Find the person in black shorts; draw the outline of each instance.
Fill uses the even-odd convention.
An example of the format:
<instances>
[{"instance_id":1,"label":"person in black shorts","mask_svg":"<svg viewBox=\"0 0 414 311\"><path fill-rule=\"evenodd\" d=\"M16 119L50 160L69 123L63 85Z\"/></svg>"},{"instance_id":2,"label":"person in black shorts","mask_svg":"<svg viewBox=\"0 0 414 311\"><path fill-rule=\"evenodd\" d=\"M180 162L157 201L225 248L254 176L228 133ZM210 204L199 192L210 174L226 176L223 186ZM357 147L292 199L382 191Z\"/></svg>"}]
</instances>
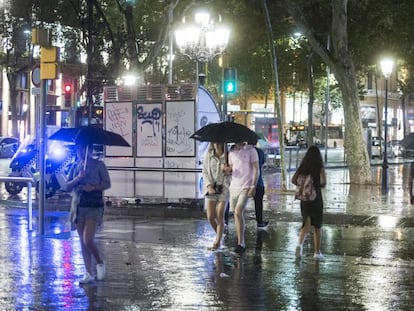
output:
<instances>
[{"instance_id":1,"label":"person in black shorts","mask_svg":"<svg viewBox=\"0 0 414 311\"><path fill-rule=\"evenodd\" d=\"M96 232L103 220L104 208L103 191L110 188L111 182L109 174L104 162L93 158L92 153L93 145L77 145L77 151L78 161L72 168L68 178L67 191L72 191L72 204L74 209L71 218L75 222L81 244L81 249L86 271L84 276L78 283L83 284L94 282L95 278L93 274L92 260L95 259L96 263L96 279L100 281L103 280L106 274L106 268L103 257L94 240Z\"/></svg>"},{"instance_id":2,"label":"person in black shorts","mask_svg":"<svg viewBox=\"0 0 414 311\"><path fill-rule=\"evenodd\" d=\"M298 180L299 176L304 176L311 175L316 193L316 199L309 201L300 201L300 205L302 218L302 225L299 236L299 243L296 249L296 258L302 258L303 243L312 225L315 229L314 236L314 260L323 260L324 258L321 252L321 236L322 238L321 230L323 219L323 200L321 190L326 184L326 176L322 158L319 149L314 145L309 147L297 170L292 178L292 184L299 185Z\"/></svg>"}]
</instances>

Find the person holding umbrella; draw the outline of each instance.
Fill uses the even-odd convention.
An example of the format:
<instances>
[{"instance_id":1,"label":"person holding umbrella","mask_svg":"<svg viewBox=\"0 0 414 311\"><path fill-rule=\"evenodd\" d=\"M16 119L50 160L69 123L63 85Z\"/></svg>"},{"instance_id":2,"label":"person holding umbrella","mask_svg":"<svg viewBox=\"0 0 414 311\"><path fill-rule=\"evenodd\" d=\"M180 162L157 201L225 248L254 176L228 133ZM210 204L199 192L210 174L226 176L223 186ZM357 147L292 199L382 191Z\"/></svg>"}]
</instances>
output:
<instances>
[{"instance_id":1,"label":"person holding umbrella","mask_svg":"<svg viewBox=\"0 0 414 311\"><path fill-rule=\"evenodd\" d=\"M207 214L207 218L213 229L216 233L216 237L211 250L217 250L220 246L224 229L224 211L228 197L229 177L224 175L223 168L226 162L224 147L223 143L212 142L210 144L203 161L203 176L205 200L205 205Z\"/></svg>"},{"instance_id":2,"label":"person holding umbrella","mask_svg":"<svg viewBox=\"0 0 414 311\"><path fill-rule=\"evenodd\" d=\"M244 252L246 247L245 242L245 222L244 215L247 201L249 197L254 197L255 191L259 176L258 154L254 147L243 142L236 142L229 152L229 165L225 167L224 172L231 175L231 180L229 189L230 193L229 202L230 200L230 208L233 212L234 216L237 238L237 245L235 249L235 252L240 254Z\"/></svg>"},{"instance_id":3,"label":"person holding umbrella","mask_svg":"<svg viewBox=\"0 0 414 311\"><path fill-rule=\"evenodd\" d=\"M189 137L200 141L204 141L226 143L235 143L235 146L230 150L228 162L223 169L225 175L231 175L231 180L229 190L230 209L234 212L237 237L237 245L234 251L240 254L245 251L245 242L244 233L245 229L244 216L245 209L248 197L253 197L255 194L255 187L258 181L258 155L253 146L246 145L244 142L252 141L258 138L257 134L246 126L232 122L226 121L217 123L211 123L201 128Z\"/></svg>"},{"instance_id":4,"label":"person holding umbrella","mask_svg":"<svg viewBox=\"0 0 414 311\"><path fill-rule=\"evenodd\" d=\"M92 266L92 255L96 262L96 276L97 280L103 280L106 273L106 269L105 264L96 244L94 239L98 226L102 223L104 208L103 191L110 188L111 184L109 174L105 165L103 162L92 158L92 145L81 144L77 146L78 163L72 169L69 175L67 187L67 191L73 191L72 200L72 205L76 208L74 220L81 243L82 254L86 270L84 277L78 282L81 284L86 284L94 281Z\"/></svg>"}]
</instances>

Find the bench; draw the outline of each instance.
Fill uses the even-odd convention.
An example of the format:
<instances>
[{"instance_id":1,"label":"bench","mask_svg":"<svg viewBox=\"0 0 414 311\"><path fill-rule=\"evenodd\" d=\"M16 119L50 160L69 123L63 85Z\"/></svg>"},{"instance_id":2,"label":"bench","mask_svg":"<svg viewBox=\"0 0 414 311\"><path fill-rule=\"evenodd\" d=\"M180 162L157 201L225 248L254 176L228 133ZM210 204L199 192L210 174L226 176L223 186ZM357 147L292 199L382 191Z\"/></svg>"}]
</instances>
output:
<instances>
[{"instance_id":1,"label":"bench","mask_svg":"<svg viewBox=\"0 0 414 311\"><path fill-rule=\"evenodd\" d=\"M27 203L28 211L28 220L29 218L28 225L28 231L32 231L33 208L32 207L32 184L34 181L34 179L30 177L26 177L8 176L0 176L0 182L15 182L26 183L28 190L28 195L27 193L28 199Z\"/></svg>"}]
</instances>

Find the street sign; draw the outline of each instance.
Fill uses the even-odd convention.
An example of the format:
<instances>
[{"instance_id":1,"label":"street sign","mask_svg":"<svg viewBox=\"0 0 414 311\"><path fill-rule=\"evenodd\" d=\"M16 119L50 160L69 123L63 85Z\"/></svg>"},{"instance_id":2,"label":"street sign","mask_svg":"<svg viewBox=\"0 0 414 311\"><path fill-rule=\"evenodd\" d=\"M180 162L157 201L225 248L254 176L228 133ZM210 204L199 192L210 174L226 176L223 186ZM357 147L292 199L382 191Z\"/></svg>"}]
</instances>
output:
<instances>
[{"instance_id":1,"label":"street sign","mask_svg":"<svg viewBox=\"0 0 414 311\"><path fill-rule=\"evenodd\" d=\"M37 64L33 66L32 70L32 74L31 79L34 86L38 88L41 84L40 73L40 66L41 65Z\"/></svg>"},{"instance_id":2,"label":"street sign","mask_svg":"<svg viewBox=\"0 0 414 311\"><path fill-rule=\"evenodd\" d=\"M62 111L69 111L70 109L63 107L55 105L48 105L46 106L46 110L47 112Z\"/></svg>"}]
</instances>

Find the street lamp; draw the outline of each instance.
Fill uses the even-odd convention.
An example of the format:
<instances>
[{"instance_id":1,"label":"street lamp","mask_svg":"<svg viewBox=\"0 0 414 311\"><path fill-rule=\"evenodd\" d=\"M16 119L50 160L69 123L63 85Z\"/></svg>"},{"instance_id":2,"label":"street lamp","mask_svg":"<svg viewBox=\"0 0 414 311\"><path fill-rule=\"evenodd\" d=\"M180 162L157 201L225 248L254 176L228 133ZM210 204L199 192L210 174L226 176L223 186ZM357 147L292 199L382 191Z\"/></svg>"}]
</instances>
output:
<instances>
[{"instance_id":1,"label":"street lamp","mask_svg":"<svg viewBox=\"0 0 414 311\"><path fill-rule=\"evenodd\" d=\"M227 45L230 32L228 28L219 24L214 24L210 18L210 14L205 12L199 12L195 14L194 19L195 23L191 24L186 24L185 20L183 20L183 25L175 31L175 36L177 45L181 53L198 62L204 63L209 61L223 52Z\"/></svg>"},{"instance_id":2,"label":"street lamp","mask_svg":"<svg viewBox=\"0 0 414 311\"><path fill-rule=\"evenodd\" d=\"M227 46L230 34L230 30L220 23L220 17L219 19L219 23L215 23L210 17L210 14L205 12L197 12L194 16L194 23L186 23L184 18L182 25L175 32L176 43L180 52L196 62L196 77L197 89L196 94L198 94L199 75L198 62L205 63L211 60L216 56L222 54ZM223 102L223 111L226 111L227 102Z\"/></svg>"},{"instance_id":3,"label":"street lamp","mask_svg":"<svg viewBox=\"0 0 414 311\"><path fill-rule=\"evenodd\" d=\"M394 63L393 60L385 59L380 62L382 72L384 76L385 80L385 95L384 118L384 151L383 155L382 176L382 193L387 195L388 189L388 180L387 171L388 167L387 158L387 148L388 140L387 142L388 130L388 126L387 122L388 116L388 80L392 72Z\"/></svg>"}]
</instances>

